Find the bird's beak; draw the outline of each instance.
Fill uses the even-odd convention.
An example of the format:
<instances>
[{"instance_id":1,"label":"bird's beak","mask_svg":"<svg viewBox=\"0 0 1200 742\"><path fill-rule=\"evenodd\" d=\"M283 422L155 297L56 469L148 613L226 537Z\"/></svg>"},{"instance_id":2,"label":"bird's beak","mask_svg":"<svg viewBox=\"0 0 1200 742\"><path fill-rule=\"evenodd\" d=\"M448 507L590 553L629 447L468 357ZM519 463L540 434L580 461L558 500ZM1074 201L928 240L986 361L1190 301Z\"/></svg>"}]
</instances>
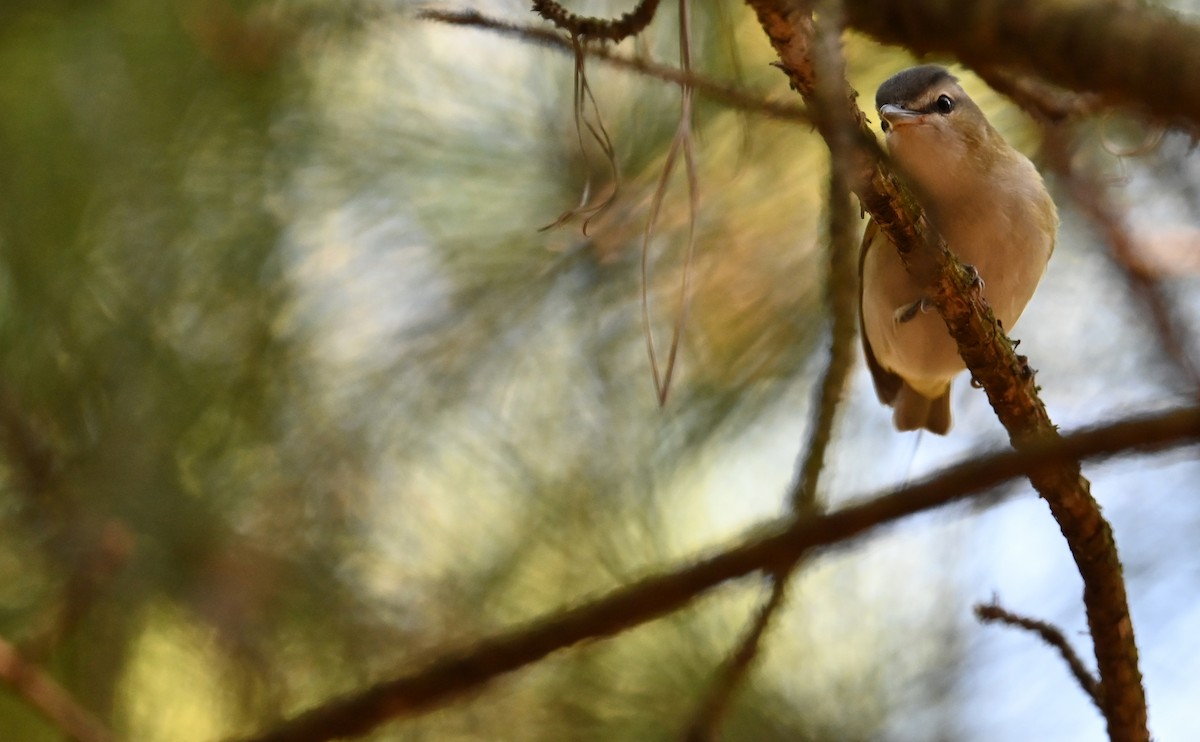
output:
<instances>
[{"instance_id":1,"label":"bird's beak","mask_svg":"<svg viewBox=\"0 0 1200 742\"><path fill-rule=\"evenodd\" d=\"M886 104L879 109L879 113L883 119L887 121L892 128L900 126L917 123L922 119L922 114L894 104Z\"/></svg>"}]
</instances>

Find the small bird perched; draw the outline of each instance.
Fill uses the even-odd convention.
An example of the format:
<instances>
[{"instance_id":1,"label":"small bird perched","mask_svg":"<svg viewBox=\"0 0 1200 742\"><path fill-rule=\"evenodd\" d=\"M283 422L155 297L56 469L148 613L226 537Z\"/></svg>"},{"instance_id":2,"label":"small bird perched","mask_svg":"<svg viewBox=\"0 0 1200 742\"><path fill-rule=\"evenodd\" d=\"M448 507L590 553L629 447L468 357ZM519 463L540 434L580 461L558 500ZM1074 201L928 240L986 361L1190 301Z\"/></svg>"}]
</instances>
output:
<instances>
[{"instance_id":1,"label":"small bird perched","mask_svg":"<svg viewBox=\"0 0 1200 742\"><path fill-rule=\"evenodd\" d=\"M1058 219L1055 206L1034 164L1007 143L948 71L933 64L906 69L885 81L877 91L876 102L887 147L899 174L917 190L929 220L960 260L977 271L985 298L1006 331L1016 323L1043 275L1054 246ZM893 422L899 431L925 429L943 435L951 428L950 382L965 366L941 316L931 310L927 286L908 274L892 242L870 221L865 232L860 260L860 318L864 353L880 400L894 408Z\"/></svg>"}]
</instances>

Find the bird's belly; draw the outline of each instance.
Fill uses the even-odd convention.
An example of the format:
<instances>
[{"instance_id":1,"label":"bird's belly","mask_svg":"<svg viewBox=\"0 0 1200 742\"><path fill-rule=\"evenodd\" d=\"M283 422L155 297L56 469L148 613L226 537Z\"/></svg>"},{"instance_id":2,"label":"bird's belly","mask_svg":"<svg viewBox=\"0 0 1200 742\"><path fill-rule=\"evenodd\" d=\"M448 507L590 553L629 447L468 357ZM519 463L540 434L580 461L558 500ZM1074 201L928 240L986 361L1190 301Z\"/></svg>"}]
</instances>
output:
<instances>
[{"instance_id":1,"label":"bird's belly","mask_svg":"<svg viewBox=\"0 0 1200 742\"><path fill-rule=\"evenodd\" d=\"M863 268L864 301L878 302L879 311L864 311L863 323L866 336L879 363L926 396L939 396L952 378L965 368L954 341L940 316L931 308L926 312L919 310L908 321L903 321L906 309L928 292L908 275L894 247L883 240L868 252ZM1019 229L1020 221L1010 220L1000 210L991 214L978 215L968 223L948 223L945 237L962 262L975 266L983 282L984 295L1006 332L1010 331L1025 308L1045 269L1052 243L1048 238L1034 231ZM977 239L981 235L1003 235L1002 239Z\"/></svg>"},{"instance_id":2,"label":"bird's belly","mask_svg":"<svg viewBox=\"0 0 1200 742\"><path fill-rule=\"evenodd\" d=\"M910 321L865 322L865 331L877 359L882 366L905 379L908 384L925 396L934 397L941 395L950 379L966 368L941 316L931 308L927 313L919 311Z\"/></svg>"}]
</instances>

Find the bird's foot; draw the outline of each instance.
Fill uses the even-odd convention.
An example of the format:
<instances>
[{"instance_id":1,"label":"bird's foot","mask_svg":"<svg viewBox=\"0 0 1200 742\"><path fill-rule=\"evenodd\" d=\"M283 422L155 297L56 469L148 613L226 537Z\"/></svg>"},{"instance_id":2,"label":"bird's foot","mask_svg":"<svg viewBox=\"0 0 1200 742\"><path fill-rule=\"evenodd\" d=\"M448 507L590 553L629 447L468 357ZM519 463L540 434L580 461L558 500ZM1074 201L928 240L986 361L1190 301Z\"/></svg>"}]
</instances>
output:
<instances>
[{"instance_id":1,"label":"bird's foot","mask_svg":"<svg viewBox=\"0 0 1200 742\"><path fill-rule=\"evenodd\" d=\"M963 266L969 277L971 288L982 293L984 289L985 285L984 281L975 266L968 264L964 264Z\"/></svg>"},{"instance_id":2,"label":"bird's foot","mask_svg":"<svg viewBox=\"0 0 1200 742\"><path fill-rule=\"evenodd\" d=\"M909 305L902 307L895 312L894 319L899 324L904 324L914 319L918 312L925 313L929 312L933 307L930 298L925 296Z\"/></svg>"}]
</instances>

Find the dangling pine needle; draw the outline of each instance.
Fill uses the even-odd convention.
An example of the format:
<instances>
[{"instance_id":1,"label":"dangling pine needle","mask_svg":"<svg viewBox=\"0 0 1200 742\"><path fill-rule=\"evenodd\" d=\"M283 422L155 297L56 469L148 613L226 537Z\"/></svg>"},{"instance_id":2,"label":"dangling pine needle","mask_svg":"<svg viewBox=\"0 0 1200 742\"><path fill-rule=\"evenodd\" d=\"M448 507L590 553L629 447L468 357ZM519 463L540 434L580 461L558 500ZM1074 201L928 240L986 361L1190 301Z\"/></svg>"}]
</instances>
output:
<instances>
[{"instance_id":1,"label":"dangling pine needle","mask_svg":"<svg viewBox=\"0 0 1200 742\"><path fill-rule=\"evenodd\" d=\"M573 112L578 144L585 163L586 177L579 204L575 207L565 211L552 223L543 227L538 231L544 231L557 227L578 216L587 215L582 226L583 235L587 235L590 222L608 209L616 200L619 184L619 171L614 146L601 118L597 103L587 78L583 42L578 35L572 33L571 40L574 56L573 93ZM593 140L598 145L607 160L613 184L612 192L599 204L590 205L593 180L593 170L583 131L585 126ZM589 103L595 123L586 116Z\"/></svg>"},{"instance_id":2,"label":"dangling pine needle","mask_svg":"<svg viewBox=\"0 0 1200 742\"><path fill-rule=\"evenodd\" d=\"M681 85L681 112L679 124L673 139L652 201L641 248L641 298L643 323L657 400L660 406L664 406L668 398L680 341L685 327L690 297L691 268L695 250L695 231L699 200L699 187L695 163L692 135L692 87L684 81ZM679 304L664 372L660 371L649 309L649 246L670 178L680 152L682 152L689 193L689 213L688 236L679 294ZM690 35L687 0L679 0L681 68L687 73L691 73Z\"/></svg>"}]
</instances>

